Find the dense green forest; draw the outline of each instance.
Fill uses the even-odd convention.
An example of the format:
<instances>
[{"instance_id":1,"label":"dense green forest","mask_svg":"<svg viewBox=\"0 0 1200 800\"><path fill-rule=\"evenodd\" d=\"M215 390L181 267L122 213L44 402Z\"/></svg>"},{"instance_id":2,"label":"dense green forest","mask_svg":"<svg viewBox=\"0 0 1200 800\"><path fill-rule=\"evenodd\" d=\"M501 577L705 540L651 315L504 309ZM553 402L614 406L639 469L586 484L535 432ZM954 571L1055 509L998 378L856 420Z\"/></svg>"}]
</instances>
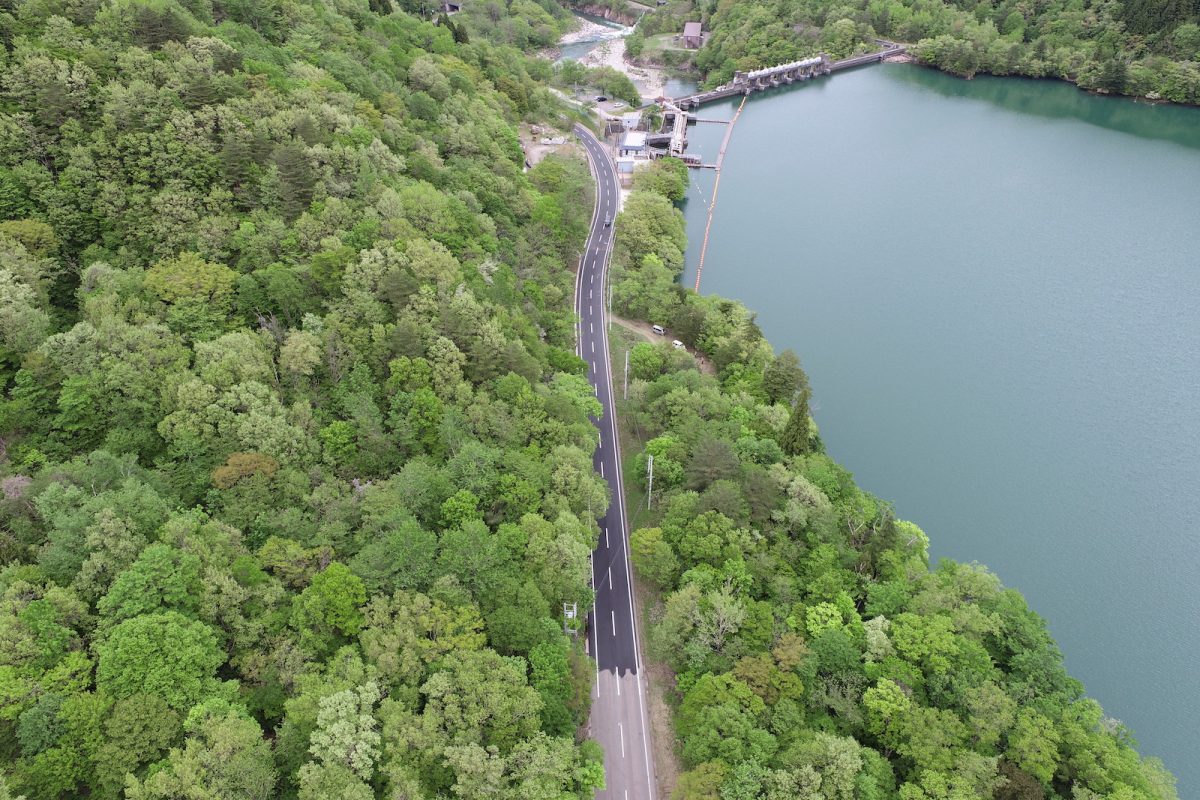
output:
<instances>
[{"instance_id":1,"label":"dense green forest","mask_svg":"<svg viewBox=\"0 0 1200 800\"><path fill-rule=\"evenodd\" d=\"M663 161L641 175L616 225L614 305L621 313L666 324L673 335L702 352L715 374L702 373L692 355L665 344L638 343L630 352L629 400L621 404L620 421L638 447L626 471L635 494L646 496L646 456L653 455L653 507L631 536L631 558L640 575L662 593L649 612L649 656L669 664L675 675L675 729L683 767L675 800L893 800L1046 800L1172 800L1175 782L1157 759L1139 759L1128 730L1109 718L1064 671L1060 652L1024 599L981 566L944 562L929 570L926 535L915 524L897 519L888 504L859 489L850 475L826 455L808 409L811 390L795 354L773 352L744 306L715 296L699 297L673 281L683 262L684 220L671 201L682 197L688 175L679 162Z\"/></svg>"},{"instance_id":2,"label":"dense green forest","mask_svg":"<svg viewBox=\"0 0 1200 800\"><path fill-rule=\"evenodd\" d=\"M574 352L571 267L590 220L593 185L581 158L549 158L525 175L515 123L559 116L547 63L495 44L521 25L486 27L467 14L452 28L356 2L114 0L105 2L28 1L4 6L0 121L0 796L39 798L588 798L604 778L597 746L574 737L587 716L592 667L562 628L562 602L590 603L589 556L608 489L591 468L596 403Z\"/></svg>"},{"instance_id":3,"label":"dense green forest","mask_svg":"<svg viewBox=\"0 0 1200 800\"><path fill-rule=\"evenodd\" d=\"M598 406L574 349L572 270L590 220L594 188L581 158L551 156L525 173L518 125L569 122L549 61L528 57L569 24L553 3L483 4L435 24L428 6L388 0L29 0L4 5L0 112L0 797L234 800L281 798L589 798L604 781L600 750L583 737L594 667L563 627L562 602L591 603L589 560L608 488L590 467ZM684 168L669 159L640 174L617 225L614 301L625 314L664 322L707 354L717 376L700 374L687 353L637 348L628 417L656 458L656 519L634 535L636 565L665 594L648 636L652 651L677 671L684 798L1040 798L1170 800L1173 781L1068 678L1041 621L981 568L947 565L928 572L923 537L825 457L807 410L808 385L794 355L775 355L742 306L682 290Z\"/></svg>"},{"instance_id":4,"label":"dense green forest","mask_svg":"<svg viewBox=\"0 0 1200 800\"><path fill-rule=\"evenodd\" d=\"M876 49L875 36L913 43L912 52L924 62L965 77L981 73L1066 79L1085 89L1188 103L1200 103L1200 3L1195 0L1052 0L1036 3L1008 0L858 0L838 3L831 0L712 0L694 5L677 0L669 7L644 18L638 29L645 35L680 30L684 19L701 17L713 35L694 60L710 87L730 80L734 72L795 60L823 51L836 58Z\"/></svg>"}]
</instances>

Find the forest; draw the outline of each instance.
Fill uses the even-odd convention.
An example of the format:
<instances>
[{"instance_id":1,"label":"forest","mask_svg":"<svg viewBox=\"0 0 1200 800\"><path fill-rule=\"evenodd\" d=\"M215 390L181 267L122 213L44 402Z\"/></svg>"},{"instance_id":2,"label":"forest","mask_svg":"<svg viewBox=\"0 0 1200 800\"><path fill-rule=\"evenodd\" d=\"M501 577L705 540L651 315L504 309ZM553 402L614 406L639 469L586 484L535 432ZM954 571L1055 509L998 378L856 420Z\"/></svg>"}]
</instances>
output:
<instances>
[{"instance_id":1,"label":"forest","mask_svg":"<svg viewBox=\"0 0 1200 800\"><path fill-rule=\"evenodd\" d=\"M0 798L589 798L604 779L599 748L575 734L587 717L592 667L562 623L562 602L590 603L589 558L608 488L591 469L593 397L573 350L572 263L590 222L593 186L582 159L550 157L525 174L515 126L525 119L561 119L548 64L503 43L532 13L490 30L467 16L451 27L355 2L117 0L104 3L31 1L5 11L0 131Z\"/></svg>"},{"instance_id":2,"label":"forest","mask_svg":"<svg viewBox=\"0 0 1200 800\"><path fill-rule=\"evenodd\" d=\"M550 86L563 77L531 54L569 23L552 3L485 4L447 19L404 0L24 0L0 10L0 583L0 798L232 799L321 798L589 799L604 782L602 752L585 736L594 667L561 617L564 601L590 607L589 560L609 487L591 468L598 405L574 349L573 270L590 222L594 187L582 158L552 155L526 171L518 130L527 121L567 127L575 117ZM700 374L687 354L639 348L628 416L656 455L658 520L635 533L636 566L662 594L649 645L676 672L684 797L1172 799L1172 779L1067 678L1043 623L981 567L926 564L923 536L823 455L798 360L771 350L742 306L682 290L684 168L670 159L639 175L618 224L614 301L626 315L668 322L677 336L705 352L718 374Z\"/></svg>"},{"instance_id":3,"label":"forest","mask_svg":"<svg viewBox=\"0 0 1200 800\"><path fill-rule=\"evenodd\" d=\"M912 44L910 50L920 61L967 78L979 73L1064 79L1086 90L1189 104L1200 104L1200 3L1195 0L1053 0L1032 4L1015 0L858 0L840 3L827 0L703 0L694 6L676 1L667 8L644 18L638 29L647 35L681 29L683 21L698 14L713 35L694 59L708 87L728 82L736 72L795 60L823 52L837 58L877 49L877 36Z\"/></svg>"},{"instance_id":4,"label":"forest","mask_svg":"<svg viewBox=\"0 0 1200 800\"><path fill-rule=\"evenodd\" d=\"M1040 617L983 566L944 561L930 568L925 534L915 524L896 518L889 504L857 488L851 475L826 455L809 409L812 388L794 352L775 353L744 306L715 296L699 296L676 283L685 243L683 217L672 203L685 194L687 170L666 158L640 174L616 226L614 308L628 317L654 320L705 357L705 371L688 351L642 342L631 348L628 396L617 417L635 446L626 474L634 507L646 507L647 456L653 456L652 512L639 512L631 538L631 559L640 577L657 591L647 618L649 655L672 670L676 744L682 767L675 800L967 800L984 797L999 800L1173 800L1174 779L1157 759L1140 759L1131 732L1104 712L1064 670L1061 655Z\"/></svg>"}]
</instances>

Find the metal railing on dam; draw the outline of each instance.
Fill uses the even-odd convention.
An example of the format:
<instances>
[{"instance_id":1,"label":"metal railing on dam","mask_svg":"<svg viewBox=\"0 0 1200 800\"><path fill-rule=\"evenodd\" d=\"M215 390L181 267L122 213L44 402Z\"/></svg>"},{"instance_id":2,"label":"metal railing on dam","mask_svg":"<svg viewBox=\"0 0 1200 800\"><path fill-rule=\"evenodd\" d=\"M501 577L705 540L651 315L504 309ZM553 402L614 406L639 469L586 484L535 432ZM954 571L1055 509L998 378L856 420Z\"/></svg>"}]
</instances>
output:
<instances>
[{"instance_id":1,"label":"metal railing on dam","mask_svg":"<svg viewBox=\"0 0 1200 800\"><path fill-rule=\"evenodd\" d=\"M880 61L906 51L904 45L878 40L885 46L882 50L832 62L824 55L748 72L737 72L731 82L711 90L672 99L671 104L682 110L693 110L705 103L739 95L748 95L755 92L786 85L842 70Z\"/></svg>"}]
</instances>

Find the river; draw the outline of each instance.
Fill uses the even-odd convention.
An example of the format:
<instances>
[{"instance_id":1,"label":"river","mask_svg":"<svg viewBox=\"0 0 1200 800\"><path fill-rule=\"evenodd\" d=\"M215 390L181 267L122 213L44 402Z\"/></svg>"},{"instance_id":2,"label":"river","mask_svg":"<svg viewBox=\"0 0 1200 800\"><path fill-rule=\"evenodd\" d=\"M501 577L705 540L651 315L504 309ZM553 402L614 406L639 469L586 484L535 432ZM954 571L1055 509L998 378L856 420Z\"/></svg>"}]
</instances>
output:
<instances>
[{"instance_id":1,"label":"river","mask_svg":"<svg viewBox=\"0 0 1200 800\"><path fill-rule=\"evenodd\" d=\"M572 11L579 23L579 28L563 37L559 44L560 55L559 60L580 60L603 42L626 37L633 29L606 19Z\"/></svg>"},{"instance_id":2,"label":"river","mask_svg":"<svg viewBox=\"0 0 1200 800\"><path fill-rule=\"evenodd\" d=\"M731 139L704 269L702 291L737 298L752 308L773 344L799 353L814 386L814 412L829 453L854 472L861 486L894 503L898 514L921 525L932 539L932 556L985 563L1047 619L1073 676L1178 776L1180 797L1200 797L1200 540L1192 507L1200 480L1200 111L1089 96L1063 83L987 78L965 81L911 65L879 65L750 98ZM690 243L686 284L692 285L714 173L696 170L685 208ZM692 151L713 162L726 126L703 123L691 130ZM735 102L705 106L702 116L730 118Z\"/></svg>"}]
</instances>

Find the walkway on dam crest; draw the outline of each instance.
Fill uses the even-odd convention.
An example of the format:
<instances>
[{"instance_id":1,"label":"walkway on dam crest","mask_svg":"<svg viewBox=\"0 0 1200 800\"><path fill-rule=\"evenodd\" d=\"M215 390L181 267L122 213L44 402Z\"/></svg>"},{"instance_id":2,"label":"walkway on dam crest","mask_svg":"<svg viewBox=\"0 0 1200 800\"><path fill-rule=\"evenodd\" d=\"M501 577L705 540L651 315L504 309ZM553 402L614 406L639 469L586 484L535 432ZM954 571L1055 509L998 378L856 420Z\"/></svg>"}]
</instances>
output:
<instances>
[{"instance_id":1,"label":"walkway on dam crest","mask_svg":"<svg viewBox=\"0 0 1200 800\"><path fill-rule=\"evenodd\" d=\"M715 89L672 99L669 103L685 111L694 110L704 103L739 95L746 95L851 68L877 62L905 52L905 46L898 43L876 40L883 46L882 50L832 62L823 55L800 61L787 63L748 72L737 72L731 82Z\"/></svg>"}]
</instances>

